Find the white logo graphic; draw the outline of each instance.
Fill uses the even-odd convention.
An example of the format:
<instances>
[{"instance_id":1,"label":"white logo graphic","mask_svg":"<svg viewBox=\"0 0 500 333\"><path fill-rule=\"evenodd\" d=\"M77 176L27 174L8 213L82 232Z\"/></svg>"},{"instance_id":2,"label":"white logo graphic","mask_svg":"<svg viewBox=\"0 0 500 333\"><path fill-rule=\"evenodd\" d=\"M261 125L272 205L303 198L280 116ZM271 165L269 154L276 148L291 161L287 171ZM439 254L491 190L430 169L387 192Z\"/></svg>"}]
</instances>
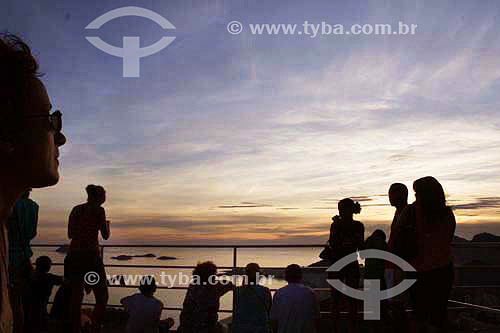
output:
<instances>
[{"instance_id":1,"label":"white logo graphic","mask_svg":"<svg viewBox=\"0 0 500 333\"><path fill-rule=\"evenodd\" d=\"M154 54L162 50L175 40L176 37L163 37L155 43L146 47L140 48L140 37L135 37L123 36L123 48L116 47L104 42L100 37L85 37L90 43L102 51L114 56L123 58L123 77L140 77L140 58ZM157 23L164 29L175 29L175 27L166 19L160 15L150 10L143 8L131 6L112 10L100 16L90 23L85 29L98 29L107 22L116 18L127 16L137 16L147 18Z\"/></svg>"},{"instance_id":2,"label":"white logo graphic","mask_svg":"<svg viewBox=\"0 0 500 333\"><path fill-rule=\"evenodd\" d=\"M227 31L231 34L235 35L241 33L243 29L243 25L238 21L232 21L227 24Z\"/></svg>"},{"instance_id":3,"label":"white logo graphic","mask_svg":"<svg viewBox=\"0 0 500 333\"><path fill-rule=\"evenodd\" d=\"M406 279L393 288L385 290L380 290L380 280L364 279L364 291L352 288L346 285L337 279L327 279L327 282L337 290L353 298L364 300L364 320L380 320L380 301L386 299L391 298L400 294L412 286L417 281L414 279ZM387 260L396 264L405 271L415 272L415 270L410 264L401 258L391 253L380 250L371 249L358 252L360 256L367 259L371 258ZM327 272L337 272L350 263L356 261L357 263L357 253L355 252L339 260L327 269Z\"/></svg>"},{"instance_id":4,"label":"white logo graphic","mask_svg":"<svg viewBox=\"0 0 500 333\"><path fill-rule=\"evenodd\" d=\"M100 279L98 273L91 271L89 272L87 272L84 277L84 282L87 284L92 286L98 284Z\"/></svg>"}]
</instances>

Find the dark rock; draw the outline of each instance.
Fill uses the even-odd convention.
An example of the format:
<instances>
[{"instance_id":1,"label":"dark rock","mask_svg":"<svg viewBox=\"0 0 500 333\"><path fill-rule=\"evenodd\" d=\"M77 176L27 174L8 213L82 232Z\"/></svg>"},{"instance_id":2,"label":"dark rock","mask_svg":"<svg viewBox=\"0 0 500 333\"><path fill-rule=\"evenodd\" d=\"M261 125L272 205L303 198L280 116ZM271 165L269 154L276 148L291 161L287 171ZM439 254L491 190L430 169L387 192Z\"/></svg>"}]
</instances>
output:
<instances>
[{"instance_id":1,"label":"dark rock","mask_svg":"<svg viewBox=\"0 0 500 333\"><path fill-rule=\"evenodd\" d=\"M147 253L149 254L138 255L134 255L133 257L144 258L152 258L156 257L156 255L151 253Z\"/></svg>"},{"instance_id":2,"label":"dark rock","mask_svg":"<svg viewBox=\"0 0 500 333\"><path fill-rule=\"evenodd\" d=\"M130 260L134 257L127 255L118 255L120 256L111 257L111 259L118 260L123 260L121 261Z\"/></svg>"},{"instance_id":3,"label":"dark rock","mask_svg":"<svg viewBox=\"0 0 500 333\"><path fill-rule=\"evenodd\" d=\"M500 236L495 235L488 233L482 233L475 235L472 240L472 242L500 242Z\"/></svg>"},{"instance_id":4,"label":"dark rock","mask_svg":"<svg viewBox=\"0 0 500 333\"><path fill-rule=\"evenodd\" d=\"M178 259L175 257L165 256L161 256L156 259L158 260L174 260Z\"/></svg>"}]
</instances>

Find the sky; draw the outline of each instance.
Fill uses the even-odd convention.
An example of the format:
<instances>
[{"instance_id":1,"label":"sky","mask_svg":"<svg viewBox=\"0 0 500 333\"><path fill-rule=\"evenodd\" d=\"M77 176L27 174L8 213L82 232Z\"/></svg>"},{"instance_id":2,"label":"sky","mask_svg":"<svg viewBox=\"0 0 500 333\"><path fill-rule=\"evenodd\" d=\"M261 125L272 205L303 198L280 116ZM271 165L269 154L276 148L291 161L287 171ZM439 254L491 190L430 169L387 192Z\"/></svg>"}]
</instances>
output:
<instances>
[{"instance_id":1,"label":"sky","mask_svg":"<svg viewBox=\"0 0 500 333\"><path fill-rule=\"evenodd\" d=\"M113 1L48 1L4 0L0 14L1 30L17 34L28 42L40 63L43 80L55 109L61 109L68 143L61 149L61 180L57 186L32 192L41 209L37 242L66 242L67 219L72 207L86 201L85 185L98 183L106 188L108 199L104 206L113 229L109 243L316 243L325 243L338 200L350 196L362 203L362 213L355 218L363 222L368 233L377 228L388 228L394 213L386 195L390 183L402 182L411 189L414 179L429 175L435 176L444 186L449 204L455 207L459 235L469 238L482 231L500 234L500 95L500 46L499 25L500 2L496 1L280 1L191 1L185 0ZM418 25L415 35L252 35L248 24L301 24L305 21L316 24L397 24L401 22ZM139 36L141 48L152 44L167 35L176 39L164 50L140 60L140 78L123 77L123 60L99 50L86 40L86 36L98 36L107 43L121 48L123 36ZM154 11L169 20L176 28L165 30L147 18L130 16L113 19L97 30L85 30L86 26L101 14L125 6L137 6ZM227 24L235 20L242 22L243 32L235 35L228 33Z\"/></svg>"}]
</instances>

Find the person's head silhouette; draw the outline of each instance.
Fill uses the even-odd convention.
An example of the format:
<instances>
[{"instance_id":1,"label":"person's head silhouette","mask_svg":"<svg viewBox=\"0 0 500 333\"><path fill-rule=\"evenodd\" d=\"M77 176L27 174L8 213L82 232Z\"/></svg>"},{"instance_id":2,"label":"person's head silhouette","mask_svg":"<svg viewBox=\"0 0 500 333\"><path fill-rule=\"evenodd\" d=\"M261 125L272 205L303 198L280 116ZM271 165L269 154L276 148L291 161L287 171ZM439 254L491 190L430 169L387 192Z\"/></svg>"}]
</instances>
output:
<instances>
[{"instance_id":1,"label":"person's head silhouette","mask_svg":"<svg viewBox=\"0 0 500 333\"><path fill-rule=\"evenodd\" d=\"M154 277L155 276L143 276L140 281L140 284L139 289L142 294L149 297L153 296L157 289L156 281Z\"/></svg>"},{"instance_id":2,"label":"person's head silhouette","mask_svg":"<svg viewBox=\"0 0 500 333\"><path fill-rule=\"evenodd\" d=\"M214 263L210 261L205 261L207 262L198 263L194 270L193 271L193 277L197 277L198 281L194 281L199 283L199 285L203 285L204 286L209 285L209 281L211 283L216 282L212 279L214 279L217 273L217 267Z\"/></svg>"},{"instance_id":3,"label":"person's head silhouette","mask_svg":"<svg viewBox=\"0 0 500 333\"><path fill-rule=\"evenodd\" d=\"M302 281L303 275L302 269L299 265L295 264L290 264L292 265L287 266L285 270L285 280L289 283L299 283Z\"/></svg>"},{"instance_id":4,"label":"person's head silhouette","mask_svg":"<svg viewBox=\"0 0 500 333\"><path fill-rule=\"evenodd\" d=\"M448 213L449 209L446 204L446 199L444 190L440 183L434 177L429 176L418 179L414 182L413 187L415 192L416 202L422 209L426 222L431 223L442 217Z\"/></svg>"},{"instance_id":5,"label":"person's head silhouette","mask_svg":"<svg viewBox=\"0 0 500 333\"><path fill-rule=\"evenodd\" d=\"M381 229L378 229L374 230L370 237L371 237L385 241L387 237L385 232Z\"/></svg>"},{"instance_id":6,"label":"person's head silhouette","mask_svg":"<svg viewBox=\"0 0 500 333\"><path fill-rule=\"evenodd\" d=\"M247 284L251 285L255 285L258 284L259 280L260 272L260 266L256 263L250 263L246 266L245 271L245 272L247 279Z\"/></svg>"},{"instance_id":7,"label":"person's head silhouette","mask_svg":"<svg viewBox=\"0 0 500 333\"><path fill-rule=\"evenodd\" d=\"M47 256L41 256L37 258L35 264L36 268L36 272L41 273L47 273L50 271L52 264L52 260Z\"/></svg>"},{"instance_id":8,"label":"person's head silhouette","mask_svg":"<svg viewBox=\"0 0 500 333\"><path fill-rule=\"evenodd\" d=\"M408 197L408 189L405 184L399 183L395 183L390 186L388 194L389 195L389 199L391 206L395 207L398 209L403 208L407 205Z\"/></svg>"},{"instance_id":9,"label":"person's head silhouette","mask_svg":"<svg viewBox=\"0 0 500 333\"><path fill-rule=\"evenodd\" d=\"M106 194L105 190L102 186L90 184L86 187L86 191L88 196L88 202L93 204L102 205L106 200Z\"/></svg>"},{"instance_id":10,"label":"person's head silhouette","mask_svg":"<svg viewBox=\"0 0 500 333\"><path fill-rule=\"evenodd\" d=\"M353 214L359 214L361 211L361 205L357 202L356 202L349 198L341 199L338 203L339 216L340 216L342 220L348 221L353 220Z\"/></svg>"},{"instance_id":11,"label":"person's head silhouette","mask_svg":"<svg viewBox=\"0 0 500 333\"><path fill-rule=\"evenodd\" d=\"M55 185L59 179L58 165L59 149L67 140L61 132L62 128L61 112L57 111L50 114L52 107L45 87L39 79L38 64L32 55L29 46L17 37L9 34L5 34L0 36L0 99L0 153L2 162L0 166L2 187L15 192L18 197L30 187L38 188Z\"/></svg>"}]
</instances>

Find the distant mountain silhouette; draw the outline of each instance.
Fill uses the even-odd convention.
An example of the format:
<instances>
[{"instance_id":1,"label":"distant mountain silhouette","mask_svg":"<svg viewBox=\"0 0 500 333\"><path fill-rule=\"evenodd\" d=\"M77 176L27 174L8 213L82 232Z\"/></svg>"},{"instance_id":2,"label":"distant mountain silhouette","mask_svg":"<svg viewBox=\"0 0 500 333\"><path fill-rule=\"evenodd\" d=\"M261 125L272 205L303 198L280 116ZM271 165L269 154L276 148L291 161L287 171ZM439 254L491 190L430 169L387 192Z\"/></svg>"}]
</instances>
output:
<instances>
[{"instance_id":1,"label":"distant mountain silhouette","mask_svg":"<svg viewBox=\"0 0 500 333\"><path fill-rule=\"evenodd\" d=\"M475 235L472 240L472 242L500 242L500 236L495 235L488 233L482 233Z\"/></svg>"}]
</instances>

